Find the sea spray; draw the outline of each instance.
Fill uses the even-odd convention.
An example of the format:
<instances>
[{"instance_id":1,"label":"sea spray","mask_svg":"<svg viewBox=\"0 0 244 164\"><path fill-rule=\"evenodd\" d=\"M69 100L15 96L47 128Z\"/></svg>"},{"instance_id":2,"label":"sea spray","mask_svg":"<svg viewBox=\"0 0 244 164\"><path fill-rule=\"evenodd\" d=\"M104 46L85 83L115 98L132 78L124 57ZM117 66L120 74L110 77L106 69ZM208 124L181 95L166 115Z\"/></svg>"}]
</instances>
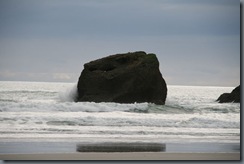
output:
<instances>
[{"instance_id":1,"label":"sea spray","mask_svg":"<svg viewBox=\"0 0 244 164\"><path fill-rule=\"evenodd\" d=\"M69 87L64 90L66 91L61 91L59 94L59 98L61 102L74 102L77 96L77 84L75 83L74 85Z\"/></svg>"}]
</instances>

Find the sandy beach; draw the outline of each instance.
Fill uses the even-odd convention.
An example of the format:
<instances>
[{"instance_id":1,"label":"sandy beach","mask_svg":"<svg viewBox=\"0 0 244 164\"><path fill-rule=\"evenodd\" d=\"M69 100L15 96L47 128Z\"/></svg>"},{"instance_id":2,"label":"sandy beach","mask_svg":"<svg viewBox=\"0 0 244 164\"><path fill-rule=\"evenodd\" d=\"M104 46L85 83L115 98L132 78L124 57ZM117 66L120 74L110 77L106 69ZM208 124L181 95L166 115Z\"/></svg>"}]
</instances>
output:
<instances>
[{"instance_id":1,"label":"sandy beach","mask_svg":"<svg viewBox=\"0 0 244 164\"><path fill-rule=\"evenodd\" d=\"M133 152L121 153L115 152L117 153L61 153L39 154L1 154L0 157L1 160L240 160L240 153L173 153L151 152Z\"/></svg>"}]
</instances>

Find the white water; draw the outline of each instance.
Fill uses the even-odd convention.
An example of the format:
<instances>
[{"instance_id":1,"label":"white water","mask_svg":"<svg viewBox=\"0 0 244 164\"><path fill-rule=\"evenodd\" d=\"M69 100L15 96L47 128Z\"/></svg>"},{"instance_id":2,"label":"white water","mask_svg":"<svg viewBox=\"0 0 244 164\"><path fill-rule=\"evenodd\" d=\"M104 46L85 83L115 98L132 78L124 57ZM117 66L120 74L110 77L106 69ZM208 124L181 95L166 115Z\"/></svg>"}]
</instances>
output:
<instances>
[{"instance_id":1,"label":"white water","mask_svg":"<svg viewBox=\"0 0 244 164\"><path fill-rule=\"evenodd\" d=\"M102 141L125 141L129 140L138 141L181 142L215 142L240 143L240 104L236 103L230 103L220 104L215 101L219 95L225 92L230 92L235 88L231 87L206 87L184 86L168 86L168 92L166 105L162 106L148 103L122 104L114 103L72 102L72 97L74 97L76 92L76 85L69 83L49 83L27 82L0 82L0 141L13 140L52 140L87 141L91 142Z\"/></svg>"}]
</instances>

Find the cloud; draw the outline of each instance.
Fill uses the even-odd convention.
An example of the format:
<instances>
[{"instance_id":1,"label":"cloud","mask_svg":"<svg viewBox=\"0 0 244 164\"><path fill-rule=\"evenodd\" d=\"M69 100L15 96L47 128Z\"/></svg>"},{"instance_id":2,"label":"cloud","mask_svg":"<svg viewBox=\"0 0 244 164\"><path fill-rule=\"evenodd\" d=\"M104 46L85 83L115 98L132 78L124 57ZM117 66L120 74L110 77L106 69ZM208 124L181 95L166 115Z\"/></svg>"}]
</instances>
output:
<instances>
[{"instance_id":1,"label":"cloud","mask_svg":"<svg viewBox=\"0 0 244 164\"><path fill-rule=\"evenodd\" d=\"M80 74L70 73L38 73L22 72L18 72L6 70L4 71L0 71L0 80L6 81L4 80L17 81L41 81L58 82L77 82L78 80L78 75Z\"/></svg>"},{"instance_id":2,"label":"cloud","mask_svg":"<svg viewBox=\"0 0 244 164\"><path fill-rule=\"evenodd\" d=\"M169 78L169 83L174 84L187 83L191 84L195 82L199 79L210 85L215 80L222 82L226 77L235 78L233 81L239 81L238 77L231 75L240 73L240 32L239 1L221 0L127 0L120 1L112 0L99 1L101 0L84 1L76 0L51 0L53 1L45 0L35 1L29 0L17 1L9 0L7 1L0 1L0 16L1 20L0 31L0 75L0 79L55 81L76 81L83 68L84 63L109 55L120 53L142 50L148 52L156 53L160 61L162 74ZM228 82L229 86L234 82ZM214 80L209 81L210 77ZM224 72L225 75L220 75Z\"/></svg>"},{"instance_id":3,"label":"cloud","mask_svg":"<svg viewBox=\"0 0 244 164\"><path fill-rule=\"evenodd\" d=\"M33 76L22 75L15 78L24 79L37 80L52 81L69 81L67 76L54 78L54 74L60 75L58 74L61 73L68 74L71 82L77 81L83 68L83 64L95 59L118 53L123 53L141 50L148 52L156 53L160 62L161 70L163 76L172 77L173 80L166 80L170 84L193 83L198 79L210 84L213 83L208 79L219 79L220 84L227 77L233 78L238 82L240 78L231 76L234 74L238 75L240 71L240 53L239 36L200 36L168 36L162 37L158 36L146 37L141 36L141 37L132 38L122 37L118 40L109 37L96 39L90 38L85 41L81 39L48 39L50 40L40 39L37 40L33 39L11 40L1 42L5 49L0 49L0 52L6 55L1 57L0 66L0 70L6 69L14 73L23 72L30 72ZM225 76L220 76L221 72L225 72ZM212 75L208 74L204 73L209 71ZM230 82L228 86L232 85Z\"/></svg>"},{"instance_id":4,"label":"cloud","mask_svg":"<svg viewBox=\"0 0 244 164\"><path fill-rule=\"evenodd\" d=\"M16 76L16 73L12 72L8 70L4 70L6 71L1 71L0 74L0 78L6 79L4 78L8 79L6 78L12 78Z\"/></svg>"},{"instance_id":5,"label":"cloud","mask_svg":"<svg viewBox=\"0 0 244 164\"><path fill-rule=\"evenodd\" d=\"M63 80L61 81L66 80L70 80L71 78L69 74L63 73L54 73L53 75L53 79L58 80Z\"/></svg>"},{"instance_id":6,"label":"cloud","mask_svg":"<svg viewBox=\"0 0 244 164\"><path fill-rule=\"evenodd\" d=\"M217 1L213 0L209 1L202 0L189 1L191 0L169 1L140 1L136 0L128 1L124 0L121 2L117 0L111 1L44 1L23 1L14 3L10 0L2 4L3 8L1 15L1 19L2 23L0 36L4 37L8 36L31 37L69 37L73 38L77 37L112 36L125 36L170 35L192 34L197 35L212 35L216 34L221 35L234 34L239 35L239 3L237 6L235 1L231 2L227 1Z\"/></svg>"}]
</instances>

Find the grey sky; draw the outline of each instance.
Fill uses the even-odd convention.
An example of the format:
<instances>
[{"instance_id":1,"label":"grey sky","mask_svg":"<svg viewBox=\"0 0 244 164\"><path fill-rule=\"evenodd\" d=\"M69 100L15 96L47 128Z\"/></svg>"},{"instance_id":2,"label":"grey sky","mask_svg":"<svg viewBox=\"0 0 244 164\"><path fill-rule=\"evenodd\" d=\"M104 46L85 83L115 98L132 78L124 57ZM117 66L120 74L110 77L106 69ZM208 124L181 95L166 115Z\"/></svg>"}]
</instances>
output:
<instances>
[{"instance_id":1,"label":"grey sky","mask_svg":"<svg viewBox=\"0 0 244 164\"><path fill-rule=\"evenodd\" d=\"M0 80L76 82L83 68L83 64L95 59L118 53L130 52L142 50L148 52L155 53L159 59L161 72L168 85L201 85L224 86L236 86L240 84L240 1L236 0L34 0L0 0Z\"/></svg>"}]
</instances>

